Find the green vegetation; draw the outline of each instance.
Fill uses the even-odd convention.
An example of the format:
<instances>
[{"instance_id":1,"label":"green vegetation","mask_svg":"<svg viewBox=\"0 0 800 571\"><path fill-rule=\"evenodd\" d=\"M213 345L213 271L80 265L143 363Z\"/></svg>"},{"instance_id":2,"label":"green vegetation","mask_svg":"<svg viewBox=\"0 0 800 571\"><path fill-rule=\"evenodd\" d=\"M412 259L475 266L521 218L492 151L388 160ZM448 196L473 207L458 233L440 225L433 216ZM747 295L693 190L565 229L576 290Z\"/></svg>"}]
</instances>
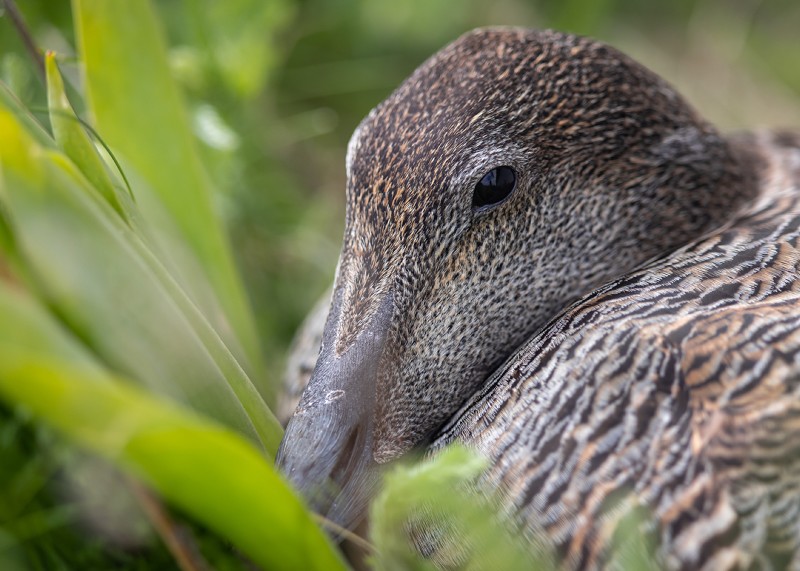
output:
<instances>
[{"instance_id":1,"label":"green vegetation","mask_svg":"<svg viewBox=\"0 0 800 571\"><path fill-rule=\"evenodd\" d=\"M373 560L376 569L384 570L425 569L436 569L439 563L450 569L453 565L469 570L488 569L533 569L548 570L556 568L546 550L536 551L498 515L492 499L482 496L473 484L485 466L485 461L462 447L453 446L432 459L409 466L398 466L385 476L383 489L371 506L372 538L379 556ZM435 552L428 561L409 548L409 542L416 534L426 539L427 546ZM425 536L422 528L438 530L436 537ZM417 523L428 526L414 530Z\"/></svg>"},{"instance_id":2,"label":"green vegetation","mask_svg":"<svg viewBox=\"0 0 800 571\"><path fill-rule=\"evenodd\" d=\"M203 569L342 568L347 566L315 520L275 471L272 462L282 431L272 412L287 344L296 326L332 278L343 220L344 147L355 124L427 56L462 32L479 25L510 24L559 28L595 35L627 51L678 84L706 115L727 127L800 124L800 69L796 64L796 28L800 5L790 0L731 3L721 0L683 0L655 5L625 0L459 2L420 0L402 3L359 0L205 0L177 2L137 0L29 0L18 7L36 46L52 51L38 68L7 10L0 18L0 569ZM372 562L380 569L428 568L408 546L417 517L465 537L466 552L438 537L438 556L475 568L548 566L544 553L533 560L488 501L469 490L482 461L457 448L430 462L395 468L373 507Z\"/></svg>"}]
</instances>

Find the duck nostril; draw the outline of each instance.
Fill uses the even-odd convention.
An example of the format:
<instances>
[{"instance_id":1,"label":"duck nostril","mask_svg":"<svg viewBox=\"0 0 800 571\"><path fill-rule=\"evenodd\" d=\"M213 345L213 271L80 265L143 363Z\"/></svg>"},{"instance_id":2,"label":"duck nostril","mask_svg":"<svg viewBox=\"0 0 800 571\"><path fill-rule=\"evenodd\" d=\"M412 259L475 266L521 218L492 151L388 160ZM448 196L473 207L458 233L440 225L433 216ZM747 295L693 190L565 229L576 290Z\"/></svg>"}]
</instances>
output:
<instances>
[{"instance_id":1,"label":"duck nostril","mask_svg":"<svg viewBox=\"0 0 800 571\"><path fill-rule=\"evenodd\" d=\"M350 431L338 455L337 460L332 469L330 475L331 480L340 486L349 480L352 473L358 463L360 456L359 452L363 441L363 432L360 424L356 424Z\"/></svg>"}]
</instances>

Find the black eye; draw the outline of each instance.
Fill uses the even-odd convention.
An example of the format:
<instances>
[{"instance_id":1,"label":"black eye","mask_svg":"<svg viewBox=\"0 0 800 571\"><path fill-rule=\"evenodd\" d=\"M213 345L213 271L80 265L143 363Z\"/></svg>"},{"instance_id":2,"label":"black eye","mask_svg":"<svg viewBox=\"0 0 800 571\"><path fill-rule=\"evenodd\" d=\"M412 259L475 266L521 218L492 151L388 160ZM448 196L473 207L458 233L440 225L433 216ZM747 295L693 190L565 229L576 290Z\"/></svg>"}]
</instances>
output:
<instances>
[{"instance_id":1,"label":"black eye","mask_svg":"<svg viewBox=\"0 0 800 571\"><path fill-rule=\"evenodd\" d=\"M505 166L499 166L487 172L477 184L474 190L472 201L472 205L473 209L483 209L484 207L496 205L503 201L511 194L515 187L516 179L515 171L511 167Z\"/></svg>"}]
</instances>

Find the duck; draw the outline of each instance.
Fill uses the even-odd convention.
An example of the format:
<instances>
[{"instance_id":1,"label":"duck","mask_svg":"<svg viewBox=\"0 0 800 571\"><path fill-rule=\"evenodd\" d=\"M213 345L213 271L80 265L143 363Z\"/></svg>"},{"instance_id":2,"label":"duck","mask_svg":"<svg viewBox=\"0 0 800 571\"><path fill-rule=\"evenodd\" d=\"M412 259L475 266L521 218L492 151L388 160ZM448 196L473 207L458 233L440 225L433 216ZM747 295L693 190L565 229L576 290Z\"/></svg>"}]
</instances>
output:
<instances>
[{"instance_id":1,"label":"duck","mask_svg":"<svg viewBox=\"0 0 800 571\"><path fill-rule=\"evenodd\" d=\"M295 359L288 403L293 407L276 464L314 510L348 529L363 521L382 467L419 449L433 453L458 442L488 459L481 482L498 493L525 533L546 535L564 569L598 569L614 567L613 534L627 510L642 510L644 530L654 539L656 560L664 569L800 569L800 133L789 130L721 134L661 77L614 48L593 39L550 30L483 28L465 34L427 60L357 126L346 151L346 210L343 243L330 300L308 318L301 357Z\"/></svg>"}]
</instances>

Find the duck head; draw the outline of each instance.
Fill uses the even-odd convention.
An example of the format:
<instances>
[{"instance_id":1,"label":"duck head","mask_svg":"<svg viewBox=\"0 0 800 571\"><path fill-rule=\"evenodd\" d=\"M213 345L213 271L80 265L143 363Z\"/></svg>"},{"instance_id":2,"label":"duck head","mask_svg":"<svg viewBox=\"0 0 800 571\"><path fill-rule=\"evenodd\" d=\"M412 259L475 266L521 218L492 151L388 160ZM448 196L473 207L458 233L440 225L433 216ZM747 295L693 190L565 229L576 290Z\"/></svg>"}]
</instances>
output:
<instances>
[{"instance_id":1,"label":"duck head","mask_svg":"<svg viewBox=\"0 0 800 571\"><path fill-rule=\"evenodd\" d=\"M348 146L346 227L331 306L315 371L287 428L277 459L290 481L306 496L312 508L345 526L352 526L363 514L375 480L376 468L430 442L436 432L516 349L570 301L654 257L679 247L721 222L741 203L743 182L732 149L665 81L619 52L596 41L560 33L507 28L479 30L466 34L428 60L359 124Z\"/></svg>"}]
</instances>

